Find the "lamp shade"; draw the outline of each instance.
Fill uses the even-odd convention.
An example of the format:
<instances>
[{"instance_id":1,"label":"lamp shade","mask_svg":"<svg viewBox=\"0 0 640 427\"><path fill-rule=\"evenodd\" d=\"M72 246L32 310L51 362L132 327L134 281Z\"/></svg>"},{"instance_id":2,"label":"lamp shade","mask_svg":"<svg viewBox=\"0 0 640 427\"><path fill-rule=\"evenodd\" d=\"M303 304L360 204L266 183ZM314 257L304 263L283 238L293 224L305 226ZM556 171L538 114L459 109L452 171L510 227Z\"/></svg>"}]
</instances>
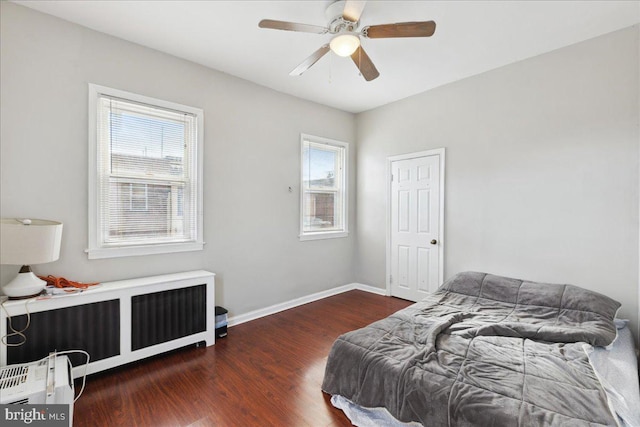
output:
<instances>
[{"instance_id":1,"label":"lamp shade","mask_svg":"<svg viewBox=\"0 0 640 427\"><path fill-rule=\"evenodd\" d=\"M19 265L25 265L46 263L54 261L59 258L61 240L63 224L55 221L32 219L12 219L2 218L0 222L0 264Z\"/></svg>"}]
</instances>

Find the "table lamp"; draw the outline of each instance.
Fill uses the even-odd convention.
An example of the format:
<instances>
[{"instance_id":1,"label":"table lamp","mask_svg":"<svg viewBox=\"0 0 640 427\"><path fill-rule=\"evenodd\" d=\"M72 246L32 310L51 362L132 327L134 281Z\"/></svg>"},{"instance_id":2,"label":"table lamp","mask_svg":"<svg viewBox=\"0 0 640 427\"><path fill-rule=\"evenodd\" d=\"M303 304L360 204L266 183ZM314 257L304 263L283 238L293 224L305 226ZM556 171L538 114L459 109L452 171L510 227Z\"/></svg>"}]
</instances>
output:
<instances>
[{"instance_id":1,"label":"table lamp","mask_svg":"<svg viewBox=\"0 0 640 427\"><path fill-rule=\"evenodd\" d=\"M23 298L36 295L44 289L46 282L38 278L31 270L30 265L52 262L59 258L61 239L63 224L55 221L31 219L2 218L0 222L0 264L17 265L22 266L16 278L2 287L3 294L11 298Z\"/></svg>"}]
</instances>

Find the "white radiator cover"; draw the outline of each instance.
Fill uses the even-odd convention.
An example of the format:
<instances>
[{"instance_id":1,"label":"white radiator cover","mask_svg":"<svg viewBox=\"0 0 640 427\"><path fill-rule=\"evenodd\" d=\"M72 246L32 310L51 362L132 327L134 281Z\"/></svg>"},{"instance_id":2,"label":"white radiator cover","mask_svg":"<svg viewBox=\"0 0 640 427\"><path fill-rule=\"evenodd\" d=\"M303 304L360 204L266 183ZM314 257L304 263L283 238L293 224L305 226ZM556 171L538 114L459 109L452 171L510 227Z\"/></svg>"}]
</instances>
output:
<instances>
[{"instance_id":1,"label":"white radiator cover","mask_svg":"<svg viewBox=\"0 0 640 427\"><path fill-rule=\"evenodd\" d=\"M37 313L117 299L119 303L120 343L119 354L103 359L90 362L87 373L94 373L171 350L204 341L209 346L215 344L215 275L207 271L194 271L103 283L98 287L86 291L82 293L41 298L29 303L28 307L29 313ZM141 348L136 350L132 349L132 297L191 287L204 285L206 289L206 325L204 331ZM4 302L6 310L11 317L26 314L26 302L22 300ZM7 313L0 309L0 336L7 334ZM0 366L7 366L7 347L0 344ZM84 374L84 366L74 366L73 371L74 379ZM69 350L73 348L52 348L47 351L56 351ZM38 328L34 323L30 328ZM29 338L29 329L25 333Z\"/></svg>"}]
</instances>

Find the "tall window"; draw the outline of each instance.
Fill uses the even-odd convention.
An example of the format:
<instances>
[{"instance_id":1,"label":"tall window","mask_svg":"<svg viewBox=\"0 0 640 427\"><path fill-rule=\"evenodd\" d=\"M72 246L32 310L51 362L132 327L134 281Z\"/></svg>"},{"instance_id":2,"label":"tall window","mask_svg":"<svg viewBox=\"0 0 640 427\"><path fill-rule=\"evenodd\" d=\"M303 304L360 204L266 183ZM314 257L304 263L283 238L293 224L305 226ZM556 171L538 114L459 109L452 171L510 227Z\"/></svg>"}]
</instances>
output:
<instances>
[{"instance_id":1,"label":"tall window","mask_svg":"<svg viewBox=\"0 0 640 427\"><path fill-rule=\"evenodd\" d=\"M185 251L202 249L202 110L96 85L89 85L90 135L90 155L89 258L99 258Z\"/></svg>"},{"instance_id":2,"label":"tall window","mask_svg":"<svg viewBox=\"0 0 640 427\"><path fill-rule=\"evenodd\" d=\"M301 209L300 240L306 240L348 236L347 217L347 169L348 143L302 134L301 139Z\"/></svg>"}]
</instances>

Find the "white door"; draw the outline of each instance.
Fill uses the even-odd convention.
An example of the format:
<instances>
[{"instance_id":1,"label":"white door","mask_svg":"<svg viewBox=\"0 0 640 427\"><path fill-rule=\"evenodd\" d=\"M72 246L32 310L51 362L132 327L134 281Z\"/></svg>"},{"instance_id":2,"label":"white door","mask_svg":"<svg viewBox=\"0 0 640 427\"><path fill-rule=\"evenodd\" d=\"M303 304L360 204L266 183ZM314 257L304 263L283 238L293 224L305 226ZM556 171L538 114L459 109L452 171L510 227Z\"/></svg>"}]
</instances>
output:
<instances>
[{"instance_id":1,"label":"white door","mask_svg":"<svg viewBox=\"0 0 640 427\"><path fill-rule=\"evenodd\" d=\"M420 300L438 288L442 281L442 264L443 248L441 240L443 223L442 219L444 150L440 149L413 155L397 156L389 159L391 176L390 219L388 277L391 295L414 301Z\"/></svg>"}]
</instances>

